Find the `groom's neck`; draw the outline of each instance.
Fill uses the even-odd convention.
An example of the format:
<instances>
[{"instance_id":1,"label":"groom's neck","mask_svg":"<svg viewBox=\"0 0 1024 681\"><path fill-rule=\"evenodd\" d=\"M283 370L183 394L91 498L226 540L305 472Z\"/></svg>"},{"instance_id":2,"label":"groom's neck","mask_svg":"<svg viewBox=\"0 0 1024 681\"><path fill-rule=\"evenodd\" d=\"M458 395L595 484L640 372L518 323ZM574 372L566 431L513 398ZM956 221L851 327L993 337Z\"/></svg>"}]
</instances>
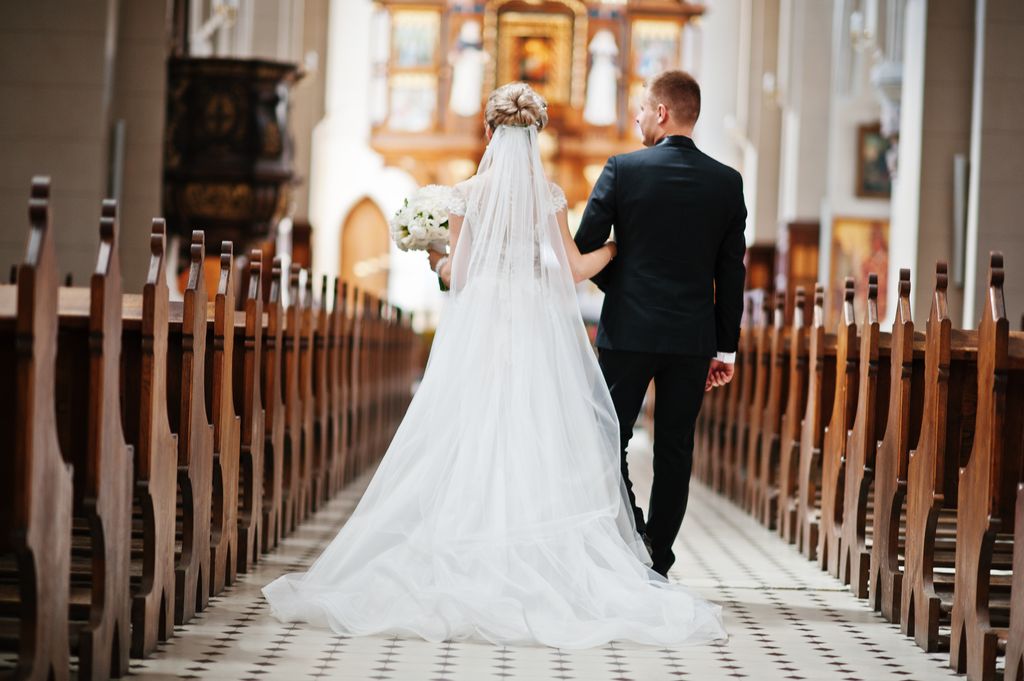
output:
<instances>
[{"instance_id":1,"label":"groom's neck","mask_svg":"<svg viewBox=\"0 0 1024 681\"><path fill-rule=\"evenodd\" d=\"M693 126L673 126L662 128L660 137L654 142L657 143L670 136L683 136L691 138L693 137Z\"/></svg>"}]
</instances>

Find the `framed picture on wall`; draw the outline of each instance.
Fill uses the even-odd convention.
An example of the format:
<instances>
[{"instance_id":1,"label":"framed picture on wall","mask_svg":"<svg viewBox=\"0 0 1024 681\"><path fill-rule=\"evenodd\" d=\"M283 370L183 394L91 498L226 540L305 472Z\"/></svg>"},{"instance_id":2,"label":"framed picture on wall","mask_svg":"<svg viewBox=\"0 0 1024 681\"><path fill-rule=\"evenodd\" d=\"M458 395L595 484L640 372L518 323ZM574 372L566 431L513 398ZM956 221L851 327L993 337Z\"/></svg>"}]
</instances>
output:
<instances>
[{"instance_id":1,"label":"framed picture on wall","mask_svg":"<svg viewBox=\"0 0 1024 681\"><path fill-rule=\"evenodd\" d=\"M393 34L391 42L393 52L392 57L392 65L399 69L430 69L436 66L438 55L441 21L440 13L434 10L397 10L392 14Z\"/></svg>"},{"instance_id":2,"label":"framed picture on wall","mask_svg":"<svg viewBox=\"0 0 1024 681\"><path fill-rule=\"evenodd\" d=\"M887 156L891 148L890 140L882 135L879 123L859 125L857 137L857 168L855 193L857 197L889 199L891 193L892 178L889 169Z\"/></svg>"},{"instance_id":3,"label":"framed picture on wall","mask_svg":"<svg viewBox=\"0 0 1024 681\"><path fill-rule=\"evenodd\" d=\"M856 289L855 305L858 322L862 319L865 293L870 273L878 275L878 308L880 317L885 317L888 267L889 220L848 217L835 217L832 227L829 286L831 300L828 301L830 325L837 320L841 306L845 277L854 277Z\"/></svg>"},{"instance_id":4,"label":"framed picture on wall","mask_svg":"<svg viewBox=\"0 0 1024 681\"><path fill-rule=\"evenodd\" d=\"M528 83L551 103L559 104L568 102L570 97L572 62L573 20L569 15L511 11L500 13L498 24L498 56L497 71L499 83L522 81Z\"/></svg>"},{"instance_id":5,"label":"framed picture on wall","mask_svg":"<svg viewBox=\"0 0 1024 681\"><path fill-rule=\"evenodd\" d=\"M437 98L437 79L434 75L414 73L400 73L392 76L390 82L390 93L388 126L391 130L406 132L422 132L431 129L435 123L435 113Z\"/></svg>"}]
</instances>

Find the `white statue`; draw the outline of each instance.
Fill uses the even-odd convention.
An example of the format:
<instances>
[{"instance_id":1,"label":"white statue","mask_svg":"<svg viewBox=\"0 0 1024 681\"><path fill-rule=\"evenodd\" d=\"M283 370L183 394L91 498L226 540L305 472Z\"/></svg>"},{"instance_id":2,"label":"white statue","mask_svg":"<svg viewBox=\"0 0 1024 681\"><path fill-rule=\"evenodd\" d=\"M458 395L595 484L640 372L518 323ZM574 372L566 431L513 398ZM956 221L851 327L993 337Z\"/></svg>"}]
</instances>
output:
<instances>
[{"instance_id":1,"label":"white statue","mask_svg":"<svg viewBox=\"0 0 1024 681\"><path fill-rule=\"evenodd\" d=\"M618 81L619 73L615 60L619 52L614 36L609 30L602 29L595 34L589 46L592 61L588 77L585 105L583 115L585 121L593 125L600 126L613 125L617 119Z\"/></svg>"},{"instance_id":2,"label":"white statue","mask_svg":"<svg viewBox=\"0 0 1024 681\"><path fill-rule=\"evenodd\" d=\"M482 49L481 30L480 22L471 19L461 25L458 41L458 50L453 57L453 73L450 100L451 110L459 116L471 117L480 113L485 64L490 59Z\"/></svg>"}]
</instances>

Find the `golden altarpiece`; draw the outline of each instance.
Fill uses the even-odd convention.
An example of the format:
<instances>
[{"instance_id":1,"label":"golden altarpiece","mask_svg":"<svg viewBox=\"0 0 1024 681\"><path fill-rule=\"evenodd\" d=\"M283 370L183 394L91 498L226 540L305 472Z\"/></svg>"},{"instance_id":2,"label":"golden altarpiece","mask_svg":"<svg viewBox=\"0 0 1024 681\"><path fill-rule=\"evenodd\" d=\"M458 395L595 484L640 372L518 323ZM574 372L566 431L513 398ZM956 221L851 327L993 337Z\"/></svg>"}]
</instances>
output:
<instances>
[{"instance_id":1,"label":"golden altarpiece","mask_svg":"<svg viewBox=\"0 0 1024 681\"><path fill-rule=\"evenodd\" d=\"M704 12L702 5L668 0L624 0L620 2L584 2L580 0L491 0L483 3L436 0L378 0L373 37L372 110L372 145L390 165L406 170L420 183L453 184L473 174L484 149L483 108L485 95L497 85L516 80L528 82L548 100L550 124L542 136L542 152L549 175L565 189L571 206L584 200L608 156L640 148L633 119L644 81L655 73L682 65L684 27Z\"/></svg>"}]
</instances>

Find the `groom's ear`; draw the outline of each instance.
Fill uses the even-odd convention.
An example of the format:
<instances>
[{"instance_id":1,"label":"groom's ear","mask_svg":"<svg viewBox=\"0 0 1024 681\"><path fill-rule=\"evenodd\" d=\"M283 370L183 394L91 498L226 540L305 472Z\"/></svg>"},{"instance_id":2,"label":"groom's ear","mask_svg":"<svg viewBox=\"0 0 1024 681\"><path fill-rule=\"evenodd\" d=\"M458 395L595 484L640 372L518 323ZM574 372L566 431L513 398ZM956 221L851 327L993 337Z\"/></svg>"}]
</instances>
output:
<instances>
[{"instance_id":1,"label":"groom's ear","mask_svg":"<svg viewBox=\"0 0 1024 681\"><path fill-rule=\"evenodd\" d=\"M669 112L667 108L664 104L660 103L657 106L658 123L662 125L668 121L669 117Z\"/></svg>"}]
</instances>

